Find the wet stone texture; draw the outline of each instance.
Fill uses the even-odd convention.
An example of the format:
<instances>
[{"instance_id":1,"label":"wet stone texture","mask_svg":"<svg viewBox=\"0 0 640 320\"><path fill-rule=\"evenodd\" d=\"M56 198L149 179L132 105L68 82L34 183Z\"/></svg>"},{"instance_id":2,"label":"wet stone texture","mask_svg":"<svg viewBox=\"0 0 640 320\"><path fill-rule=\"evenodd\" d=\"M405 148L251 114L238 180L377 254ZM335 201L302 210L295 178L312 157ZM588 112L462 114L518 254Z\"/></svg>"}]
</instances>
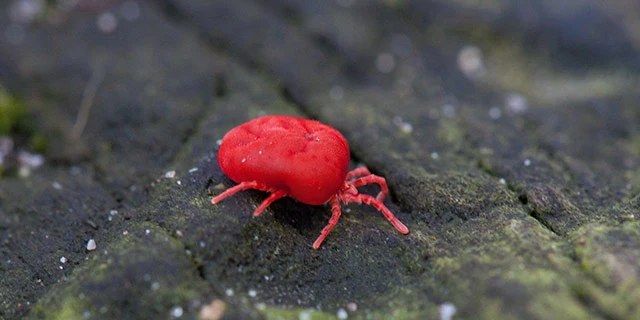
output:
<instances>
[{"instance_id":1,"label":"wet stone texture","mask_svg":"<svg viewBox=\"0 0 640 320\"><path fill-rule=\"evenodd\" d=\"M312 1L186 0L74 2L11 0L0 7L0 86L26 109L32 128L47 143L42 167L0 176L0 319L219 319L222 315L228 319L438 319L455 309L454 319L640 319L640 81L640 6L633 0L543 1ZM259 218L251 215L266 193L247 190L212 206L210 197L235 184L217 166L216 143L231 127L265 114L287 114L316 119L340 129L350 143L353 167L362 164L386 178L392 193L384 203L411 229L407 236L400 235L372 206L344 205L342 218L318 251L310 247L331 215L329 206L308 206L287 198L275 202ZM11 152L30 150L16 132L7 132L16 142ZM361 192L377 193L376 187L364 187Z\"/></svg>"}]
</instances>

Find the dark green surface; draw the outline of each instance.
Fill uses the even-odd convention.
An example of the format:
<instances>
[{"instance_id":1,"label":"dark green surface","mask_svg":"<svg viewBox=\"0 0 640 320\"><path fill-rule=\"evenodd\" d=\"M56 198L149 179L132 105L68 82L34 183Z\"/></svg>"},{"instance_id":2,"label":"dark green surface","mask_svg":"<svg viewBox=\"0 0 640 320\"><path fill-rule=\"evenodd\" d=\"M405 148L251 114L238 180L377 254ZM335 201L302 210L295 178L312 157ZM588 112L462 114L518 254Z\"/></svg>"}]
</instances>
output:
<instances>
[{"instance_id":1,"label":"dark green surface","mask_svg":"<svg viewBox=\"0 0 640 320\"><path fill-rule=\"evenodd\" d=\"M168 318L180 306L184 318L197 318L202 307L215 299L225 300L228 319L264 318L268 319L331 318L354 302L358 311L348 311L349 318L435 319L441 304L451 302L459 311L454 319L640 319L640 119L640 35L634 26L640 7L633 1L480 1L356 1L348 7L349 1L248 1L170 0L140 3L140 16L132 21L123 18L120 4L98 8L87 6L54 19L43 17L25 25L22 42L0 45L0 83L23 103L36 131L46 135L46 164L26 178L2 177L0 188L0 318L92 319L109 318ZM340 221L318 251L310 247L330 216L329 207L304 205L287 198L276 202L259 218L250 216L265 194L248 190L213 206L210 197L233 184L216 165L216 143L231 127L264 114L289 114L318 119L341 130L351 144L353 166L364 164L387 179L392 194L385 203L411 231L403 237L371 206L345 205ZM85 85L96 75L101 76L85 128L79 136L73 132ZM459 53L471 45L481 50L484 70L480 76L466 76L458 66ZM119 18L116 30L105 34L96 28L96 17L107 9ZM395 64L390 73L378 71L376 61L392 53ZM12 22L5 4L0 20L0 29L7 30ZM526 109L514 109L513 96L526 99ZM85 249L90 238L96 240L97 250Z\"/></svg>"}]
</instances>

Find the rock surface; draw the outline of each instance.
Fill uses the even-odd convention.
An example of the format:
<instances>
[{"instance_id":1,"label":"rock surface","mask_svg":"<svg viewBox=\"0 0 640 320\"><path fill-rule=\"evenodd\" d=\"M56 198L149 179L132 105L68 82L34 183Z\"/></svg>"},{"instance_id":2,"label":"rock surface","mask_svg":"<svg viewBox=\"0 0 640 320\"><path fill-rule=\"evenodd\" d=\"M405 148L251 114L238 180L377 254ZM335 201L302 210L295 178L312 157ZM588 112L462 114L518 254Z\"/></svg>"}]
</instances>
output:
<instances>
[{"instance_id":1,"label":"rock surface","mask_svg":"<svg viewBox=\"0 0 640 320\"><path fill-rule=\"evenodd\" d=\"M21 98L47 143L46 163L26 177L0 177L0 318L64 319L207 318L249 319L358 318L437 319L444 308L456 307L455 319L640 319L640 95L640 8L637 1L418 1L195 0L101 1L79 0L73 9L37 1L10 1L1 5L0 85ZM288 114L318 119L339 129L351 144L353 167L362 163L387 180L392 193L385 203L411 231L403 237L373 207L353 205L344 207L341 220L318 251L310 247L331 214L327 206L307 206L288 199L279 200L258 218L250 215L266 195L249 190L211 206L211 196L234 184L218 168L215 143L232 127L263 114ZM23 3L40 4L33 15Z\"/></svg>"}]
</instances>

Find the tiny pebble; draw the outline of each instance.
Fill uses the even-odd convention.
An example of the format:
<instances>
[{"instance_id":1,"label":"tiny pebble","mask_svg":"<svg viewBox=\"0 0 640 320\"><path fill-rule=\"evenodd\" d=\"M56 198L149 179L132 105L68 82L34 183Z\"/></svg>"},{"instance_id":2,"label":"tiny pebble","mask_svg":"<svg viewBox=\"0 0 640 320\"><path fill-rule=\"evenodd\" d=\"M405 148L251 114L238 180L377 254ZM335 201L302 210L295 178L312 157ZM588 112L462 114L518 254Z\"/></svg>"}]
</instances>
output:
<instances>
[{"instance_id":1,"label":"tiny pebble","mask_svg":"<svg viewBox=\"0 0 640 320\"><path fill-rule=\"evenodd\" d=\"M257 295L257 294L256 290L252 289L251 288L248 292L248 295L251 297L256 297Z\"/></svg>"},{"instance_id":2,"label":"tiny pebble","mask_svg":"<svg viewBox=\"0 0 640 320\"><path fill-rule=\"evenodd\" d=\"M174 306L171 310L171 316L175 318L178 318L182 316L183 314L183 308L180 306Z\"/></svg>"},{"instance_id":3,"label":"tiny pebble","mask_svg":"<svg viewBox=\"0 0 640 320\"><path fill-rule=\"evenodd\" d=\"M531 164L531 160L529 159L525 159L524 161L524 165L526 166L530 166Z\"/></svg>"},{"instance_id":4,"label":"tiny pebble","mask_svg":"<svg viewBox=\"0 0 640 320\"><path fill-rule=\"evenodd\" d=\"M92 251L96 249L97 247L96 243L94 239L90 239L87 243L86 248L88 251Z\"/></svg>"},{"instance_id":5,"label":"tiny pebble","mask_svg":"<svg viewBox=\"0 0 640 320\"><path fill-rule=\"evenodd\" d=\"M66 263L67 262L67 258L63 256L64 257L61 257L59 261L62 263Z\"/></svg>"},{"instance_id":6,"label":"tiny pebble","mask_svg":"<svg viewBox=\"0 0 640 320\"><path fill-rule=\"evenodd\" d=\"M442 320L451 320L456 313L457 311L456 307L451 303L449 302L445 302L439 306L439 312L440 316L439 319Z\"/></svg>"},{"instance_id":7,"label":"tiny pebble","mask_svg":"<svg viewBox=\"0 0 640 320\"><path fill-rule=\"evenodd\" d=\"M168 170L165 174L165 178L174 178L176 174L177 173L173 170L169 171Z\"/></svg>"},{"instance_id":8,"label":"tiny pebble","mask_svg":"<svg viewBox=\"0 0 640 320\"><path fill-rule=\"evenodd\" d=\"M346 319L348 318L348 314L346 310L342 309L339 309L336 314L337 318L340 319Z\"/></svg>"}]
</instances>

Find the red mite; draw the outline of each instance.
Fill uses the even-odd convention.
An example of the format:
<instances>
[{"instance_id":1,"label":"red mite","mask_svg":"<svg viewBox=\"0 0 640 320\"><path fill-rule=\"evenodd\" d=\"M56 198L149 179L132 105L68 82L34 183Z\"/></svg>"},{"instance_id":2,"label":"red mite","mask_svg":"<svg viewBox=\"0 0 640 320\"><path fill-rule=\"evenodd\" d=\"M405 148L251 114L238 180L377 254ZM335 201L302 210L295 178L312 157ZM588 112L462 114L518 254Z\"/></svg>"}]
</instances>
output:
<instances>
[{"instance_id":1,"label":"red mite","mask_svg":"<svg viewBox=\"0 0 640 320\"><path fill-rule=\"evenodd\" d=\"M349 145L343 135L333 128L317 121L288 116L265 116L250 121L236 127L227 133L222 140L218 153L218 161L221 169L229 178L238 183L212 199L212 204L217 204L225 198L243 190L255 189L271 193L254 212L254 217L258 215L272 203L278 199L288 196L308 205L318 205L330 202L332 207L332 216L313 245L313 249L318 249L323 241L339 220L341 213L341 203L363 203L371 205L383 214L399 232L406 235L409 231L382 202L389 192L385 178L371 174L366 167L360 167L348 172L350 157ZM360 194L356 188L367 184L378 184L381 190L375 198L366 194Z\"/></svg>"}]
</instances>

